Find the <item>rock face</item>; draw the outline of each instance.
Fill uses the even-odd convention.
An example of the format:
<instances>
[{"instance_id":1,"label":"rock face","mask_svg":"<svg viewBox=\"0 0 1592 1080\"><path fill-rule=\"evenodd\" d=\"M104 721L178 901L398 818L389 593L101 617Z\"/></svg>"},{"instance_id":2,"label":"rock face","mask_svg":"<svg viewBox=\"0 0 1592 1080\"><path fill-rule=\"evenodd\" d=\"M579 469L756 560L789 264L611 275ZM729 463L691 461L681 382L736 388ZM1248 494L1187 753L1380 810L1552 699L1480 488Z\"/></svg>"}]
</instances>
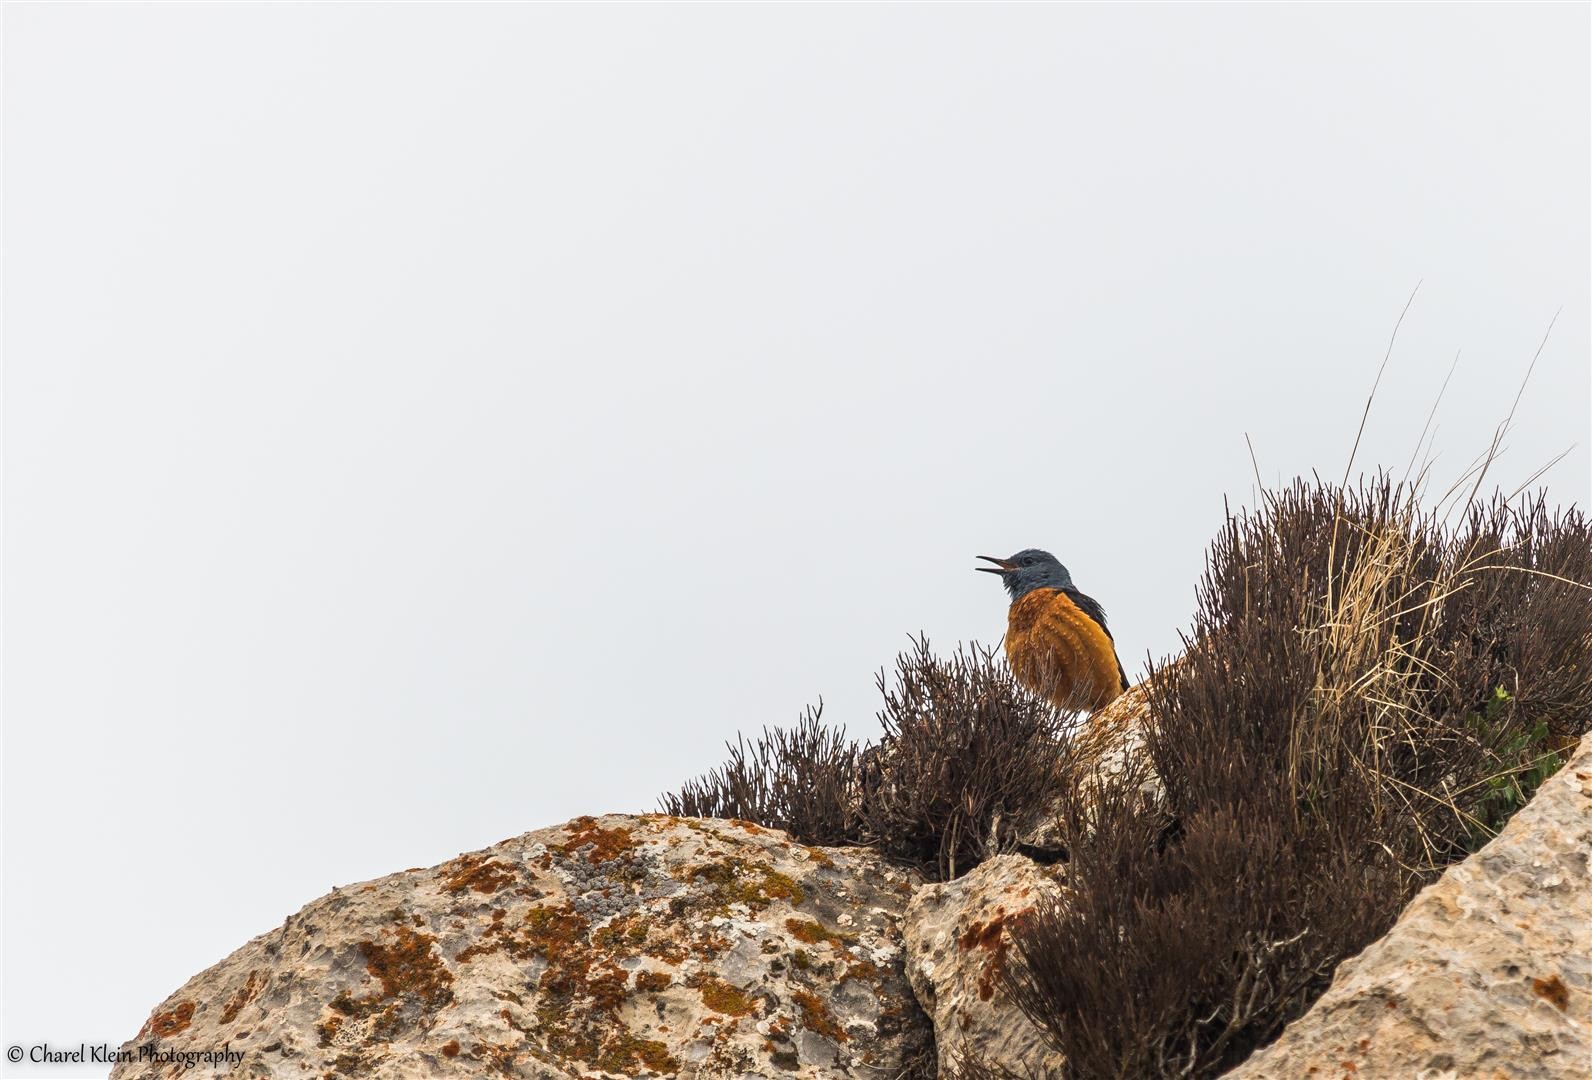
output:
<instances>
[{"instance_id":1,"label":"rock face","mask_svg":"<svg viewBox=\"0 0 1592 1080\"><path fill-rule=\"evenodd\" d=\"M1007 999L998 981L1010 945L1007 929L1028 914L1043 896L1058 894L1058 867L1041 867L1021 856L1003 855L987 861L956 881L921 887L909 903L904 923L908 976L920 1004L934 1021L942 1076L959 1056L976 1051L985 1061L1023 1075L1048 1076L1061 1066L1061 1056L1048 1047L1041 1032Z\"/></svg>"},{"instance_id":2,"label":"rock face","mask_svg":"<svg viewBox=\"0 0 1592 1080\"><path fill-rule=\"evenodd\" d=\"M506 1076L515 1077L895 1077L933 1068L932 1035L907 983L898 920L918 880L862 850L811 848L749 823L651 816L586 818L528 834L443 864L333 891L193 979L159 1006L126 1052L148 1045L166 1058L118 1064L113 1078L166 1076L172 1052L231 1049L242 1063L200 1063L183 1076L294 1077Z\"/></svg>"},{"instance_id":3,"label":"rock face","mask_svg":"<svg viewBox=\"0 0 1592 1080\"><path fill-rule=\"evenodd\" d=\"M1592 1076L1592 762L1592 736L1585 737L1569 764L1548 781L1492 842L1421 892L1386 936L1340 966L1329 991L1273 1044L1227 1075L1235 1080L1341 1080L1477 1080L1497 1078L1584 1078Z\"/></svg>"},{"instance_id":4,"label":"rock face","mask_svg":"<svg viewBox=\"0 0 1592 1080\"><path fill-rule=\"evenodd\" d=\"M1149 764L1143 731L1150 715L1146 684L1140 683L1130 688L1104 709L1088 718L1076 736L1076 747L1081 753L1081 760L1090 763L1093 776L1085 772L1085 790L1098 787L1100 779L1118 776L1131 768L1145 775L1139 789L1148 800L1159 801L1164 795L1160 781ZM1039 849L1056 849L1065 845L1057 821L1058 812L1053 810L1041 814L1036 822L1018 836L1023 842Z\"/></svg>"}]
</instances>

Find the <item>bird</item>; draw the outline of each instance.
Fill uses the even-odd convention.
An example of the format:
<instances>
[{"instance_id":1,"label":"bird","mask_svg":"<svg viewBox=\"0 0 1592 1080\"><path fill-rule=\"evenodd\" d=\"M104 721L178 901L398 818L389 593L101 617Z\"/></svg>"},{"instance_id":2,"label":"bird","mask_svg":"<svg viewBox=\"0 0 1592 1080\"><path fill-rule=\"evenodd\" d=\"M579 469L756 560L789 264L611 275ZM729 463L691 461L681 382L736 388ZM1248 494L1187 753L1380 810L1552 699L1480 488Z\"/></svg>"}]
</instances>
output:
<instances>
[{"instance_id":1,"label":"bird","mask_svg":"<svg viewBox=\"0 0 1592 1080\"><path fill-rule=\"evenodd\" d=\"M1050 552L1029 548L1004 559L983 555L976 557L996 565L974 569L999 575L1011 599L1004 647L1009 666L1019 683L1059 708L1070 711L1085 709L1098 712L1128 689L1129 683L1117 654L1102 605L1076 588L1069 572Z\"/></svg>"}]
</instances>

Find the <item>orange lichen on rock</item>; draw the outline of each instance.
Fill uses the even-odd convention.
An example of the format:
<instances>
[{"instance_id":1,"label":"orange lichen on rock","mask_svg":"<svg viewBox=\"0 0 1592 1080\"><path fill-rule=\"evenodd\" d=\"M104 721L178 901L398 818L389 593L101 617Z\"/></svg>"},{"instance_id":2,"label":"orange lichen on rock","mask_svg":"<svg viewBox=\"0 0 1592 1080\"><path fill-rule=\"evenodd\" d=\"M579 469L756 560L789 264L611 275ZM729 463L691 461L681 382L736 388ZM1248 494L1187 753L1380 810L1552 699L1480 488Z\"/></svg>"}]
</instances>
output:
<instances>
[{"instance_id":1,"label":"orange lichen on rock","mask_svg":"<svg viewBox=\"0 0 1592 1080\"><path fill-rule=\"evenodd\" d=\"M380 989L357 999L346 989L333 998L329 1006L343 1017L369 1021L364 1040L366 1046L389 1040L406 1025L432 1015L453 1001L452 975L432 950L436 938L415 932L408 924L401 924L384 939L359 941L368 975L380 982ZM318 1025L323 1045L328 1045L344 1024L340 1017L332 1017ZM358 1061L358 1053L341 1055ZM417 1018L412 1009L418 1009L421 1016Z\"/></svg>"},{"instance_id":2,"label":"orange lichen on rock","mask_svg":"<svg viewBox=\"0 0 1592 1080\"><path fill-rule=\"evenodd\" d=\"M840 947L846 946L849 942L848 938L840 933L830 930L815 920L807 919L788 918L785 922L786 930L798 940L808 944L827 942Z\"/></svg>"},{"instance_id":3,"label":"orange lichen on rock","mask_svg":"<svg viewBox=\"0 0 1592 1080\"><path fill-rule=\"evenodd\" d=\"M645 954L673 965L679 965L689 958L690 952L685 946L677 942L665 939L649 944L641 951Z\"/></svg>"},{"instance_id":4,"label":"orange lichen on rock","mask_svg":"<svg viewBox=\"0 0 1592 1080\"><path fill-rule=\"evenodd\" d=\"M997 909L996 915L987 922L973 921L958 938L958 947L964 951L976 948L999 952L1004 951L1003 933L1006 920L1004 909Z\"/></svg>"},{"instance_id":5,"label":"orange lichen on rock","mask_svg":"<svg viewBox=\"0 0 1592 1080\"><path fill-rule=\"evenodd\" d=\"M478 1043L474 1047L470 1056L475 1060L479 1061L491 1071L506 1076L514 1076L516 1063L519 1058L519 1052L516 1047L504 1044Z\"/></svg>"},{"instance_id":6,"label":"orange lichen on rock","mask_svg":"<svg viewBox=\"0 0 1592 1080\"><path fill-rule=\"evenodd\" d=\"M699 992L706 1007L720 1014L731 1016L742 1016L750 1014L756 1007L756 1002L743 991L721 980L710 977L699 977L688 983Z\"/></svg>"},{"instance_id":7,"label":"orange lichen on rock","mask_svg":"<svg viewBox=\"0 0 1592 1080\"><path fill-rule=\"evenodd\" d=\"M767 866L751 863L744 859L732 857L720 861L689 867L684 877L692 883L707 882L703 906L721 911L736 903L744 904L754 911L761 910L776 900L784 900L798 906L805 898L804 890L794 879Z\"/></svg>"},{"instance_id":8,"label":"orange lichen on rock","mask_svg":"<svg viewBox=\"0 0 1592 1080\"><path fill-rule=\"evenodd\" d=\"M813 864L825 868L833 868L835 864L834 860L821 848L812 846L805 846L804 850Z\"/></svg>"},{"instance_id":9,"label":"orange lichen on rock","mask_svg":"<svg viewBox=\"0 0 1592 1080\"><path fill-rule=\"evenodd\" d=\"M1569 992L1567 986L1559 975L1555 974L1546 979L1533 978L1532 983L1533 992L1543 999L1548 1001L1561 1011L1567 1011L1569 1002Z\"/></svg>"},{"instance_id":10,"label":"orange lichen on rock","mask_svg":"<svg viewBox=\"0 0 1592 1080\"><path fill-rule=\"evenodd\" d=\"M974 921L958 938L958 947L964 951L979 949L992 954L977 978L977 991L980 1001L990 1001L994 995L996 982L1003 970L1009 945L1006 928L1030 913L1030 909L1008 915L1003 908L997 908L995 916L986 922Z\"/></svg>"},{"instance_id":11,"label":"orange lichen on rock","mask_svg":"<svg viewBox=\"0 0 1592 1080\"><path fill-rule=\"evenodd\" d=\"M877 982L882 976L880 969L872 962L865 960L860 960L850 963L840 978L840 982L853 979L861 981Z\"/></svg>"},{"instance_id":12,"label":"orange lichen on rock","mask_svg":"<svg viewBox=\"0 0 1592 1080\"><path fill-rule=\"evenodd\" d=\"M677 1074L681 1066L679 1060L670 1054L666 1045L659 1041L641 1039L626 1031L607 1045L595 1063L600 1070L632 1077L639 1075L638 1065L650 1072L667 1075Z\"/></svg>"},{"instance_id":13,"label":"orange lichen on rock","mask_svg":"<svg viewBox=\"0 0 1592 1080\"><path fill-rule=\"evenodd\" d=\"M552 1052L616 1074L636 1075L639 1068L667 1072L663 1065L672 1060L663 1044L640 1039L619 1023L618 1012L629 992L629 973L615 961L629 955L625 947L636 945L646 929L626 922L591 933L589 920L566 904L532 908L522 925L506 930L507 920L495 920L487 931L498 930L489 943L479 943L461 952L458 958L501 950L518 959L541 957L547 964L536 985L538 995L533 1028L522 1028L505 1008L502 1013L512 1026L541 1042Z\"/></svg>"},{"instance_id":14,"label":"orange lichen on rock","mask_svg":"<svg viewBox=\"0 0 1592 1080\"><path fill-rule=\"evenodd\" d=\"M381 982L382 990L377 1000L393 998L402 995L414 996L423 1006L436 1008L451 1002L453 995L450 987L453 977L431 948L436 939L429 935L419 933L407 926L399 926L391 942L367 941L361 943L361 949L365 956L367 973Z\"/></svg>"},{"instance_id":15,"label":"orange lichen on rock","mask_svg":"<svg viewBox=\"0 0 1592 1080\"><path fill-rule=\"evenodd\" d=\"M648 934L646 920L638 916L617 917L606 926L596 931L592 936L593 945L601 949L618 953L640 945L646 941Z\"/></svg>"},{"instance_id":16,"label":"orange lichen on rock","mask_svg":"<svg viewBox=\"0 0 1592 1080\"><path fill-rule=\"evenodd\" d=\"M441 1047L441 1052L445 1057L452 1058L457 1057L461 1051L461 1045L457 1039L453 1039Z\"/></svg>"},{"instance_id":17,"label":"orange lichen on rock","mask_svg":"<svg viewBox=\"0 0 1592 1080\"><path fill-rule=\"evenodd\" d=\"M533 909L526 916L523 941L528 953L539 953L553 966L563 966L577 953L584 951L584 939L589 927L588 920L566 904L562 907L544 906Z\"/></svg>"},{"instance_id":18,"label":"orange lichen on rock","mask_svg":"<svg viewBox=\"0 0 1592 1080\"><path fill-rule=\"evenodd\" d=\"M530 910L520 926L511 928L506 919L506 912L494 910L491 923L483 929L480 940L460 951L455 958L457 962L465 962L477 956L503 952L516 959L523 960L539 955L555 964L573 949L584 948L589 924L585 918L566 905L562 907L541 906Z\"/></svg>"},{"instance_id":19,"label":"orange lichen on rock","mask_svg":"<svg viewBox=\"0 0 1592 1080\"><path fill-rule=\"evenodd\" d=\"M636 973L636 987L640 992L655 993L663 990L672 984L672 976L668 973L649 970L643 970Z\"/></svg>"},{"instance_id":20,"label":"orange lichen on rock","mask_svg":"<svg viewBox=\"0 0 1592 1080\"><path fill-rule=\"evenodd\" d=\"M804 990L797 990L793 996L801 1012L803 1025L812 1031L838 1042L848 1041L850 1036L834 1019L824 1002L814 993Z\"/></svg>"},{"instance_id":21,"label":"orange lichen on rock","mask_svg":"<svg viewBox=\"0 0 1592 1080\"><path fill-rule=\"evenodd\" d=\"M491 894L516 881L516 874L507 864L476 854L462 855L457 861L459 867L444 879L444 887L450 892L461 893L468 889L483 894Z\"/></svg>"},{"instance_id":22,"label":"orange lichen on rock","mask_svg":"<svg viewBox=\"0 0 1592 1080\"><path fill-rule=\"evenodd\" d=\"M263 981L259 979L260 973L257 969L250 971L246 984L229 1000L222 1013L221 1018L221 1024L231 1023L241 1011L258 993L263 986Z\"/></svg>"},{"instance_id":23,"label":"orange lichen on rock","mask_svg":"<svg viewBox=\"0 0 1592 1080\"><path fill-rule=\"evenodd\" d=\"M318 1045L323 1048L331 1047L345 1019L343 1015L335 1014L315 1026L318 1036Z\"/></svg>"},{"instance_id":24,"label":"orange lichen on rock","mask_svg":"<svg viewBox=\"0 0 1592 1080\"><path fill-rule=\"evenodd\" d=\"M146 1031L160 1038L170 1037L187 1029L190 1025L196 1006L193 1001L182 1001L169 1010L158 1012L151 1016L145 1027Z\"/></svg>"},{"instance_id":25,"label":"orange lichen on rock","mask_svg":"<svg viewBox=\"0 0 1592 1080\"><path fill-rule=\"evenodd\" d=\"M628 852L634 847L631 829L622 827L605 829L598 825L596 819L588 815L577 818L568 824L569 840L563 845L549 846L563 856L571 856L589 844L593 847L587 855L588 862L599 864L615 859Z\"/></svg>"}]
</instances>

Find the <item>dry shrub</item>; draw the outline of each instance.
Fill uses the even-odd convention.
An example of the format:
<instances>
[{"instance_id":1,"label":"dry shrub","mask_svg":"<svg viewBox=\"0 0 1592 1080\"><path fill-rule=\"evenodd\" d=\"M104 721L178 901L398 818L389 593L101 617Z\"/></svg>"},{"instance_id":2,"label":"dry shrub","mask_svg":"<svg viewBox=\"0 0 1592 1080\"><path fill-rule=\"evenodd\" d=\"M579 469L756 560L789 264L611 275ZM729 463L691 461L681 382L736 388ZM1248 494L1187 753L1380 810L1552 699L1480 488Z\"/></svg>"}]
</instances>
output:
<instances>
[{"instance_id":1,"label":"dry shrub","mask_svg":"<svg viewBox=\"0 0 1592 1080\"><path fill-rule=\"evenodd\" d=\"M808 708L794 729L767 729L750 747L740 735L728 748L730 756L725 764L698 779L687 782L678 793L665 794L660 801L663 811L676 816L734 818L784 830L808 844L837 845L854 841L857 827L855 812L860 774L858 747L845 737L844 728L827 728L821 723L822 705Z\"/></svg>"},{"instance_id":2,"label":"dry shrub","mask_svg":"<svg viewBox=\"0 0 1592 1080\"><path fill-rule=\"evenodd\" d=\"M1266 497L1259 511L1231 516L1211 547L1183 657L1150 673L1144 759L1103 767L1088 738L1066 740L1068 718L1022 691L991 652L973 646L939 659L921 639L897 661L893 685L881 675L883 740L860 750L809 712L797 729L732 746L729 763L662 800L669 813L749 818L815 843L865 843L946 879L1011 846L1011 836L1051 809L1070 858L1066 899L1045 903L1014 934L1016 962L1007 965L1004 989L1065 1055L1067 1078L1215 1077L1273 1038L1324 990L1337 964L1386 932L1418 887L1490 838L1555 768L1592 718L1592 529L1579 511L1549 513L1544 497L1471 506L1453 526L1419 507L1419 489L1380 477L1353 489L1303 481ZM945 1064L965 1079L1008 1074L974 1059ZM1152 770L1165 793L1155 802L1143 793Z\"/></svg>"},{"instance_id":3,"label":"dry shrub","mask_svg":"<svg viewBox=\"0 0 1592 1080\"><path fill-rule=\"evenodd\" d=\"M934 656L926 639L918 638L911 651L898 656L893 687L881 672L877 683L886 704L878 716L884 731L860 809L860 838L890 856L948 880L1012 845L1014 835L1035 822L1055 793L1060 778L1056 767L1067 717L1022 689L992 651L979 645L963 646L947 659Z\"/></svg>"},{"instance_id":4,"label":"dry shrub","mask_svg":"<svg viewBox=\"0 0 1592 1080\"><path fill-rule=\"evenodd\" d=\"M1351 490L1302 483L1268 497L1260 511L1231 518L1211 548L1184 657L1150 675L1147 754L1166 791L1163 804L1147 805L1135 774L1083 776L1076 761L1062 801L1062 832L1071 853L1068 900L1044 906L1015 941L1021 962L1008 967L1007 990L1064 1053L1068 1077L1217 1076L1270 1040L1324 990L1337 963L1384 933L1413 893L1446 865L1482 843L1561 761L1556 751L1585 731L1592 714L1592 536L1579 513L1549 514L1542 499L1476 507L1453 529L1417 509L1414 490L1383 478ZM962 1070L968 1077L992 1075L975 1061Z\"/></svg>"},{"instance_id":5,"label":"dry shrub","mask_svg":"<svg viewBox=\"0 0 1592 1080\"><path fill-rule=\"evenodd\" d=\"M661 798L664 812L685 816L735 817L782 829L808 844L869 844L893 859L946 880L969 870L985 857L1013 847L1015 834L1037 818L1059 782L1056 764L1065 716L1023 691L993 652L977 645L961 647L949 659L935 656L925 638L897 658L893 684L881 673L877 682L885 703L878 717L884 732L880 742L860 749L839 731L822 727L819 710L809 710L795 730L770 729L750 745L738 738L725 765Z\"/></svg>"}]
</instances>

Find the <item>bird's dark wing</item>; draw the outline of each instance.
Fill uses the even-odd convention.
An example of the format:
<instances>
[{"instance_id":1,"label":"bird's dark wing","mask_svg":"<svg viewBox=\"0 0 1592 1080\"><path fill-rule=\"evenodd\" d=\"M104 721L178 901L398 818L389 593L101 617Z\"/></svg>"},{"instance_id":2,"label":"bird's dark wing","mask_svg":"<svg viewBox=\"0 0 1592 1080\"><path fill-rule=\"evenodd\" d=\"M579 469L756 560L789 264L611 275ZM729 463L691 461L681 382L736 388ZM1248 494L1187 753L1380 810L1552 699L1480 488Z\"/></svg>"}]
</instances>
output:
<instances>
[{"instance_id":1,"label":"bird's dark wing","mask_svg":"<svg viewBox=\"0 0 1592 1080\"><path fill-rule=\"evenodd\" d=\"M1072 602L1080 610L1100 627L1114 646L1114 640L1107 625L1106 614L1098 602L1074 588L1060 589ZM1130 685L1124 670L1118 659L1119 676L1122 690L1126 691Z\"/></svg>"},{"instance_id":2,"label":"bird's dark wing","mask_svg":"<svg viewBox=\"0 0 1592 1080\"><path fill-rule=\"evenodd\" d=\"M1112 638L1107 625L1106 614L1098 602L1074 588L1069 587L1061 590L1070 600L1105 632L1108 638Z\"/></svg>"}]
</instances>

